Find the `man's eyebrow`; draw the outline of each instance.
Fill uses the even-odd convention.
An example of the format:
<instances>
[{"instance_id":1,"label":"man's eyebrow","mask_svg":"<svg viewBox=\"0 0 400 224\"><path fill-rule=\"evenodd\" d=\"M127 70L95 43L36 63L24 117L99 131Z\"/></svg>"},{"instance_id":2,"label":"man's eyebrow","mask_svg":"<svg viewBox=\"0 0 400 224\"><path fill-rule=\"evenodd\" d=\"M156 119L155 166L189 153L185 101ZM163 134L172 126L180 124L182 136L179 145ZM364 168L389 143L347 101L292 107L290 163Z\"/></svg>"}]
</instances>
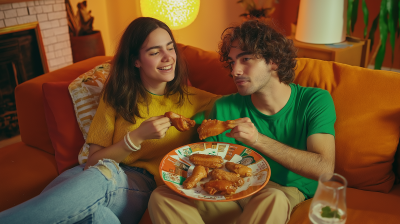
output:
<instances>
[{"instance_id":1,"label":"man's eyebrow","mask_svg":"<svg viewBox=\"0 0 400 224\"><path fill-rule=\"evenodd\" d=\"M245 52L242 52L237 55L236 54L236 59L237 59L245 55L250 55L254 54L248 51ZM232 60L232 58L228 56L228 59L231 60Z\"/></svg>"},{"instance_id":2,"label":"man's eyebrow","mask_svg":"<svg viewBox=\"0 0 400 224\"><path fill-rule=\"evenodd\" d=\"M159 46L154 46L149 48L145 50L146 52L151 50L154 49L158 49L162 47L163 46L157 45ZM173 41L169 41L171 42L168 42L166 46L173 44Z\"/></svg>"}]
</instances>

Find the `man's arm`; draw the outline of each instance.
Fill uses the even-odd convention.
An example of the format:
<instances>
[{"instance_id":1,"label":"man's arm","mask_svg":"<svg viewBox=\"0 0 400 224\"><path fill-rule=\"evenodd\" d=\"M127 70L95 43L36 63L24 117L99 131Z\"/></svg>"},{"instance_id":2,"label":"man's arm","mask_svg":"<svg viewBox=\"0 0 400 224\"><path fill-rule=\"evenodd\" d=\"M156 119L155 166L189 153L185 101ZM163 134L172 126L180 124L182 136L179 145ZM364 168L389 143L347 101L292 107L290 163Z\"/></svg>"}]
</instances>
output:
<instances>
[{"instance_id":1,"label":"man's arm","mask_svg":"<svg viewBox=\"0 0 400 224\"><path fill-rule=\"evenodd\" d=\"M324 173L334 173L335 155L335 143L334 136L330 134L313 134L307 138L307 151L296 149L279 142L259 133L249 118L242 118L237 120L240 124L229 133L226 134L226 135L253 147L266 156L279 163L291 171L307 178L318 180L319 176Z\"/></svg>"}]
</instances>

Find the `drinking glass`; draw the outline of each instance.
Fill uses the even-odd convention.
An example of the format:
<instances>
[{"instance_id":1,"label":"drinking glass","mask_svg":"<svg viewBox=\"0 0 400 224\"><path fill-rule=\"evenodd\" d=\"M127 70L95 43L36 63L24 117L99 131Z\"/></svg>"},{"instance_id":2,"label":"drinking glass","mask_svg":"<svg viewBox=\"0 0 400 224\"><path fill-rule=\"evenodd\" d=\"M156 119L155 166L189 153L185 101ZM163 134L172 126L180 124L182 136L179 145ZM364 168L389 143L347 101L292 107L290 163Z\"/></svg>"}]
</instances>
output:
<instances>
[{"instance_id":1,"label":"drinking glass","mask_svg":"<svg viewBox=\"0 0 400 224\"><path fill-rule=\"evenodd\" d=\"M347 216L346 197L347 180L342 176L336 173L327 173L320 175L318 183L318 187L309 209L309 218L312 223L317 224L345 224Z\"/></svg>"}]
</instances>

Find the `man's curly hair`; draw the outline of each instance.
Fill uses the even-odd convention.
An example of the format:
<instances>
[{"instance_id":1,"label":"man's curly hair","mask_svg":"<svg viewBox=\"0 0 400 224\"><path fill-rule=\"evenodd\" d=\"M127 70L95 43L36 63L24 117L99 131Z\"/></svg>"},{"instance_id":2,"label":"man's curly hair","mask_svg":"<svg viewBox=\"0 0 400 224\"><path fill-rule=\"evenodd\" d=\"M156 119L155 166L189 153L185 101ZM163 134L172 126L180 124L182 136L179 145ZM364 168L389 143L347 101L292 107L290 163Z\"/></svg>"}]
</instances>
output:
<instances>
[{"instance_id":1,"label":"man's curly hair","mask_svg":"<svg viewBox=\"0 0 400 224\"><path fill-rule=\"evenodd\" d=\"M271 61L278 65L277 73L281 82L288 84L292 83L295 75L294 71L296 66L296 52L297 50L294 46L292 40L285 38L286 37L271 26L257 20L250 20L234 27L227 27L222 34L219 46L220 61L227 63L226 67L232 69L228 61L228 56L233 42L237 40L239 47L242 51L247 51L252 53L258 58L263 57L268 64Z\"/></svg>"}]
</instances>

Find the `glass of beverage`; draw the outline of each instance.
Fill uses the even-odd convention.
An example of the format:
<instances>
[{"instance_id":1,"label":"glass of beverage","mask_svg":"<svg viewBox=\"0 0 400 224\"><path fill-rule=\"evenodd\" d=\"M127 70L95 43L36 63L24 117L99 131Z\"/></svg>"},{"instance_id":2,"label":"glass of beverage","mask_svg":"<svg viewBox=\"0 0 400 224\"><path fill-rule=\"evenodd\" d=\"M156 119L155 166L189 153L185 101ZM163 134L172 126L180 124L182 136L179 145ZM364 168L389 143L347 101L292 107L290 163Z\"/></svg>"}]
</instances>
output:
<instances>
[{"instance_id":1,"label":"glass of beverage","mask_svg":"<svg viewBox=\"0 0 400 224\"><path fill-rule=\"evenodd\" d=\"M347 216L346 197L347 180L342 176L338 174L334 173L328 173L320 175L318 183L318 187L309 209L309 218L312 223L317 224L345 224Z\"/></svg>"}]
</instances>

